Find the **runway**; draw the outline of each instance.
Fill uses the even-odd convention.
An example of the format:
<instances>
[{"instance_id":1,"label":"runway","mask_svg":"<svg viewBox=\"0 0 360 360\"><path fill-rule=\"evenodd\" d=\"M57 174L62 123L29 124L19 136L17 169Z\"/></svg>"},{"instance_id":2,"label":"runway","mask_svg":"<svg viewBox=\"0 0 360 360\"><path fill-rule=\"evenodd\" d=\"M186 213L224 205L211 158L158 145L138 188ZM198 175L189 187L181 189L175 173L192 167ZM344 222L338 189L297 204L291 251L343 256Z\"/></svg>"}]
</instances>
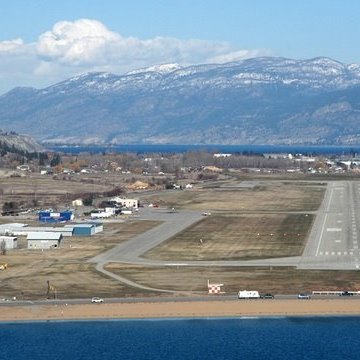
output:
<instances>
[{"instance_id":1,"label":"runway","mask_svg":"<svg viewBox=\"0 0 360 360\"><path fill-rule=\"evenodd\" d=\"M360 182L356 181L340 181L338 182L329 182L323 202L318 212L300 263L298 268L315 269L360 269L359 228L358 224L360 217L359 211L360 197Z\"/></svg>"}]
</instances>

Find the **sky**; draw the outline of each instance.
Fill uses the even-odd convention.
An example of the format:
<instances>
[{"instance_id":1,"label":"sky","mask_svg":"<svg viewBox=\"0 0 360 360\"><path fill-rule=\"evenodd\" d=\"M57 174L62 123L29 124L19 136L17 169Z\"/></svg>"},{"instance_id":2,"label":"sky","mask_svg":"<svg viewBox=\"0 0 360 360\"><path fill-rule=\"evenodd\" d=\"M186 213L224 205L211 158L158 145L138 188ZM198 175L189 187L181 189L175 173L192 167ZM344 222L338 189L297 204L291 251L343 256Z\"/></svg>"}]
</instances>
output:
<instances>
[{"instance_id":1,"label":"sky","mask_svg":"<svg viewBox=\"0 0 360 360\"><path fill-rule=\"evenodd\" d=\"M296 59L302 59L324 56L346 63L360 63L359 37L360 33L360 1L356 0L55 0L0 0L0 95L17 86L28 86L42 88L85 72L104 71L118 74L158 64L177 63L184 66L203 63L222 63L260 56L278 56Z\"/></svg>"}]
</instances>

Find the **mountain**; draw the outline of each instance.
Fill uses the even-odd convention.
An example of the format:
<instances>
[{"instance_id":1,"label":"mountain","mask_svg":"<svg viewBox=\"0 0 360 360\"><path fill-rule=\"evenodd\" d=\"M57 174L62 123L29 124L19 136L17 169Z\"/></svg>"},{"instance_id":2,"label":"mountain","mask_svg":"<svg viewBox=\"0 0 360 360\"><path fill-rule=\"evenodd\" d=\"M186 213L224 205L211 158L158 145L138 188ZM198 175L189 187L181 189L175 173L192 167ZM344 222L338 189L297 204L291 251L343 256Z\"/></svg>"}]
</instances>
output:
<instances>
[{"instance_id":1,"label":"mountain","mask_svg":"<svg viewBox=\"0 0 360 360\"><path fill-rule=\"evenodd\" d=\"M172 143L177 144L355 144L360 142L360 66L356 64L346 64L324 57L303 60L269 57L263 57L222 64L211 64L182 67L176 64L167 64L134 71L124 75L116 75L108 73L87 73L43 89L25 88L16 88L0 97L0 128L28 134L45 143L90 144Z\"/></svg>"}]
</instances>

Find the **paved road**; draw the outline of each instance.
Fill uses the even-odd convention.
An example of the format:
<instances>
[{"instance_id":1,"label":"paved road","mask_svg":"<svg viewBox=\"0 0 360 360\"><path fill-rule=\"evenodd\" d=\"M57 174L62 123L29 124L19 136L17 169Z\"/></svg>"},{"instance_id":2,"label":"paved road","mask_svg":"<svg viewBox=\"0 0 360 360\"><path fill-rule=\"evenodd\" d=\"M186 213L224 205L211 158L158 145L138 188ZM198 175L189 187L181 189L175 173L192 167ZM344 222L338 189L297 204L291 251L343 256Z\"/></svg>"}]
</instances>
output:
<instances>
[{"instance_id":1,"label":"paved road","mask_svg":"<svg viewBox=\"0 0 360 360\"><path fill-rule=\"evenodd\" d=\"M223 295L179 296L154 297L124 298L104 298L104 303L136 303L181 302L223 301L233 301L239 299L235 293L231 295ZM79 304L87 304L91 303L91 298L82 298L80 299L64 299L46 300L48 299L29 301L22 300L12 301L0 301L0 307L30 306L49 305L63 305L63 306ZM238 300L241 301L246 301L267 302L271 301L282 300L305 301L297 299L297 294L285 294L287 295L276 294L274 299L254 299ZM360 296L339 297L338 295L311 295L311 299L341 299L345 301L359 301ZM101 304L94 304L94 306L101 306Z\"/></svg>"},{"instance_id":2,"label":"paved road","mask_svg":"<svg viewBox=\"0 0 360 360\"><path fill-rule=\"evenodd\" d=\"M153 228L118 245L104 253L98 255L89 261L97 263L118 262L139 263L139 257L147 251L173 236L179 232L187 228L196 222L202 219L202 213L190 211L179 211L173 212L167 209L158 209L142 208L140 212L139 219L161 221L161 224Z\"/></svg>"}]
</instances>

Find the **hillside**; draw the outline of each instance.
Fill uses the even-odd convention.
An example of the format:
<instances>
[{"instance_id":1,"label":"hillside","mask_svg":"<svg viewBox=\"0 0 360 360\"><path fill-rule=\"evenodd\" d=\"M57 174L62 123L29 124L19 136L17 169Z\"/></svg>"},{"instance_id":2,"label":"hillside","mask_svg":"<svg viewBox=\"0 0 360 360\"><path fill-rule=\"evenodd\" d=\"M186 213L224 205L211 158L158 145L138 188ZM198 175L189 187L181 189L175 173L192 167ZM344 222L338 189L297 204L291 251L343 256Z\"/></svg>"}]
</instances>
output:
<instances>
[{"instance_id":1,"label":"hillside","mask_svg":"<svg viewBox=\"0 0 360 360\"><path fill-rule=\"evenodd\" d=\"M0 128L29 134L44 143L82 144L132 144L136 143L215 144L352 144L360 143L360 65L349 65L327 58L300 60L265 57L218 65L214 64L182 67L175 64L156 66L122 75L106 73L91 73L72 78L44 89L16 88L0 97Z\"/></svg>"},{"instance_id":2,"label":"hillside","mask_svg":"<svg viewBox=\"0 0 360 360\"><path fill-rule=\"evenodd\" d=\"M44 150L42 146L37 143L31 136L20 135L13 132L8 133L0 130L0 151L19 152L26 152L31 153L36 152L40 152Z\"/></svg>"}]
</instances>

